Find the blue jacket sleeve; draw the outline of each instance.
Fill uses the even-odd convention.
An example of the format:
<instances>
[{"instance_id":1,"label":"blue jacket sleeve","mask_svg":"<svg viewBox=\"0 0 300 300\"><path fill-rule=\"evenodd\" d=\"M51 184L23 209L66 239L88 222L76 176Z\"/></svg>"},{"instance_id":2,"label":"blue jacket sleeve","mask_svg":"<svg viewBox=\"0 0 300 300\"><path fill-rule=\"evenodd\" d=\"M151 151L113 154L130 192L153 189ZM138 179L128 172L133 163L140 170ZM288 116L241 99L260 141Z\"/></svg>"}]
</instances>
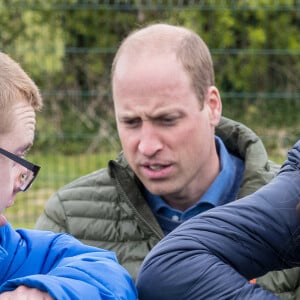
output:
<instances>
[{"instance_id":1,"label":"blue jacket sleeve","mask_svg":"<svg viewBox=\"0 0 300 300\"><path fill-rule=\"evenodd\" d=\"M8 224L0 229L0 238L1 242L0 253L0 266L1 270L0 279L1 284L0 292L14 289L20 285L24 285L46 291L55 299L112 299L137 299L136 289L134 285L133 281L128 273L117 261L115 254L112 252L89 246L83 244L71 236L66 234L54 234L50 232L33 230L23 230L15 231Z\"/></svg>"},{"instance_id":2,"label":"blue jacket sleeve","mask_svg":"<svg viewBox=\"0 0 300 300\"><path fill-rule=\"evenodd\" d=\"M251 195L227 205L218 207L186 221L157 244L145 259L137 278L137 285L140 300L155 299L198 299L278 299L276 296L254 284L249 284L249 279L262 275L269 271L292 267L300 264L300 242L299 238L300 222L300 216L296 209L300 199L300 142L298 142L288 154L288 158L275 179L270 183Z\"/></svg>"}]
</instances>

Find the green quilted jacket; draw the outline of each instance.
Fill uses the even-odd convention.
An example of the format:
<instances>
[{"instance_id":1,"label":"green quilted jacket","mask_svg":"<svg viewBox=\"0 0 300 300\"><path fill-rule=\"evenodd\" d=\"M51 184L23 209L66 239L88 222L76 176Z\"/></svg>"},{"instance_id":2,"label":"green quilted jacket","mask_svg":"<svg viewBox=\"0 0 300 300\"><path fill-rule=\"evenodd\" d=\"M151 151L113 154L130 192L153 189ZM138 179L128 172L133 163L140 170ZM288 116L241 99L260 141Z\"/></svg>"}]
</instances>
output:
<instances>
[{"instance_id":1,"label":"green quilted jacket","mask_svg":"<svg viewBox=\"0 0 300 300\"><path fill-rule=\"evenodd\" d=\"M119 261L135 279L140 265L147 254L159 240L163 238L163 233L156 219L147 204L141 192L141 184L130 169L124 156L121 152L117 159L109 162L107 168L98 170L74 181L65 186L53 195L47 203L44 212L37 221L35 228L57 232L68 232L83 242L87 244L115 251ZM216 133L223 141L230 152L244 159L245 163L245 170L238 196L240 198L253 192L270 181L278 170L279 166L268 160L266 151L261 141L254 132L242 124L223 117L220 124L216 129Z\"/></svg>"}]
</instances>

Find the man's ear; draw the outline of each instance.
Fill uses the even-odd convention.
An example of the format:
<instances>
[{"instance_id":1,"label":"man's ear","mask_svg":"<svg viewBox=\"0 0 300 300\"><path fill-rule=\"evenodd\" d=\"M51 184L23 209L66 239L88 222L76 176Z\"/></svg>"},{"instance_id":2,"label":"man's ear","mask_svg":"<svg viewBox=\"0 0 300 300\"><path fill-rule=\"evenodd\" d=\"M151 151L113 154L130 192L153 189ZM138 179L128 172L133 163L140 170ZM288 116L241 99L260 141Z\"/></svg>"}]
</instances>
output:
<instances>
[{"instance_id":1,"label":"man's ear","mask_svg":"<svg viewBox=\"0 0 300 300\"><path fill-rule=\"evenodd\" d=\"M222 112L222 106L221 97L218 90L215 86L210 86L208 89L206 102L208 106L210 112L209 115L211 123L215 128L219 123L221 118Z\"/></svg>"}]
</instances>

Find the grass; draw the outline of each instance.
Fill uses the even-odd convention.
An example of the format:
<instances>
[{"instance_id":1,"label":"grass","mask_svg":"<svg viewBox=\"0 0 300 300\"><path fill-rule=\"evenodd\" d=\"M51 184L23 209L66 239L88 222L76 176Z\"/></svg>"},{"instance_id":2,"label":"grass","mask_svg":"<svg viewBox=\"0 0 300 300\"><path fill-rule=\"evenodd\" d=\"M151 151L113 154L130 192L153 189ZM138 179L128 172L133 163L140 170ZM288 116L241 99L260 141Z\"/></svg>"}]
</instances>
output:
<instances>
[{"instance_id":1,"label":"grass","mask_svg":"<svg viewBox=\"0 0 300 300\"><path fill-rule=\"evenodd\" d=\"M15 228L33 228L38 217L43 211L46 202L53 193L66 184L79 177L100 168L106 167L109 159L113 159L116 157L116 153L100 153L102 154L77 155L67 156L52 154L54 155L40 155L28 156L28 159L41 166L42 167L38 176L32 187L25 193L19 193L16 198L14 206L7 209L4 214ZM273 153L271 159L280 164L284 161L285 155Z\"/></svg>"},{"instance_id":2,"label":"grass","mask_svg":"<svg viewBox=\"0 0 300 300\"><path fill-rule=\"evenodd\" d=\"M100 168L106 167L109 159L113 159L116 157L116 153L103 153L99 154L90 154L66 156L53 154L54 155L41 155L27 156L28 159L41 166L40 172L36 180L30 189L24 193L18 193L14 205L6 210L4 214L15 228L33 228L34 225L38 217L43 211L46 202L52 194L67 183L81 176Z\"/></svg>"}]
</instances>

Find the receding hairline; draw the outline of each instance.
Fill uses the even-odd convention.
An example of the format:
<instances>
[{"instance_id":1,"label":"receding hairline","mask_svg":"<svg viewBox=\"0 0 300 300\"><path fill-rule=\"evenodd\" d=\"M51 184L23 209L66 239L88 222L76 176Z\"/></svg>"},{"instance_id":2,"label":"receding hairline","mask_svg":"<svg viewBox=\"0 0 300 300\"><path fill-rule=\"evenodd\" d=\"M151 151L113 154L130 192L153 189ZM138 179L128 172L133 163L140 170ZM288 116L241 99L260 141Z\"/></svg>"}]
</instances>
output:
<instances>
[{"instance_id":1,"label":"receding hairline","mask_svg":"<svg viewBox=\"0 0 300 300\"><path fill-rule=\"evenodd\" d=\"M194 33L188 29L183 27L166 24L161 23L159 24L150 25L144 28L133 31L125 40L124 45L128 44L129 45L133 45L138 46L133 43L142 42L141 46L147 45L147 47L158 47L159 45L159 50L166 48L167 49L171 49L173 44L175 48L183 37Z\"/></svg>"},{"instance_id":2,"label":"receding hairline","mask_svg":"<svg viewBox=\"0 0 300 300\"><path fill-rule=\"evenodd\" d=\"M130 55L130 54L135 55L138 50L139 55L142 52L154 54L157 52L161 54L171 52L176 53L179 49L181 43L183 39L189 37L193 35L197 36L197 34L190 30L186 28L178 26L161 23L157 24L149 25L141 29L137 29L131 32L122 42L117 52L112 65L111 75L113 77L115 70L117 64L119 59L123 54Z\"/></svg>"}]
</instances>

